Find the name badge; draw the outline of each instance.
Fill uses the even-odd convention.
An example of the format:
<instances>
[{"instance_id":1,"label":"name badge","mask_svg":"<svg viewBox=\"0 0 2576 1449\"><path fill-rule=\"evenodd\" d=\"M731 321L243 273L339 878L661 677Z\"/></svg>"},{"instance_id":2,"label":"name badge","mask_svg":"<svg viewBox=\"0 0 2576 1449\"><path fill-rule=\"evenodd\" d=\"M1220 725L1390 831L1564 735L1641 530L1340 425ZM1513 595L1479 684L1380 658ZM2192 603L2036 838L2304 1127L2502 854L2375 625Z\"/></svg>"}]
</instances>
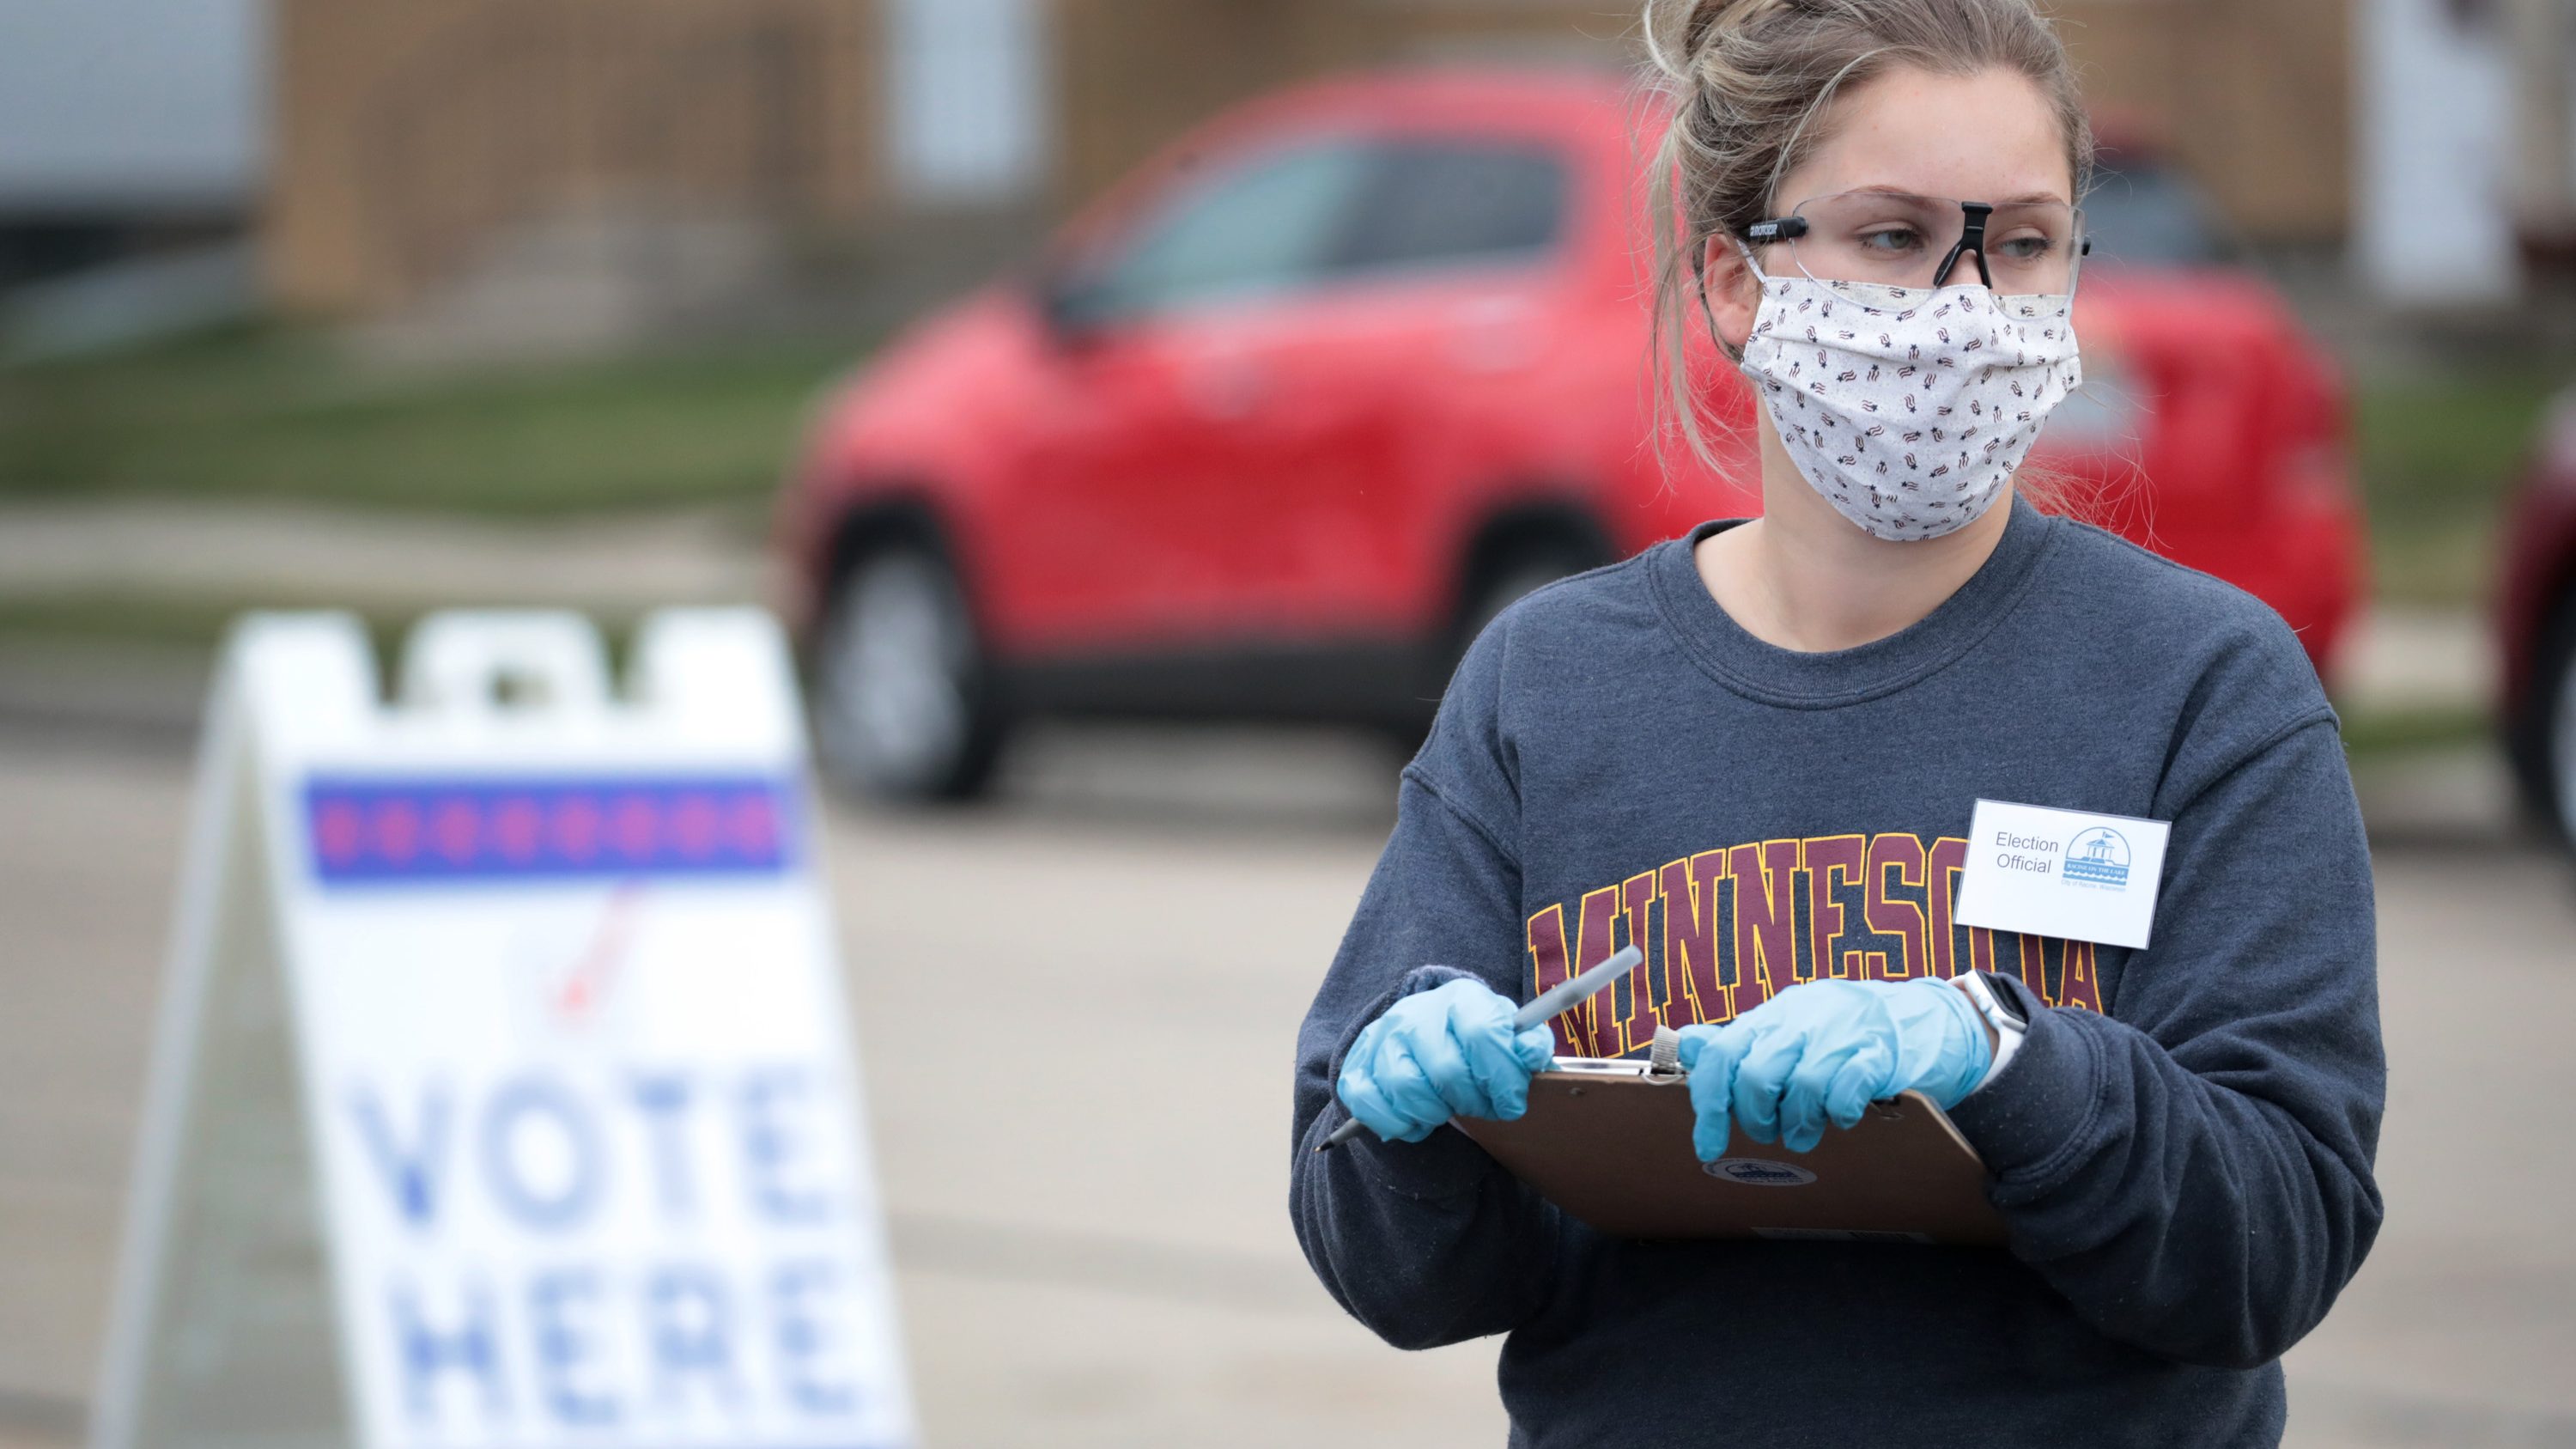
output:
<instances>
[{"instance_id":1,"label":"name badge","mask_svg":"<svg viewBox=\"0 0 2576 1449\"><path fill-rule=\"evenodd\" d=\"M1980 799L1975 803L1956 919L1968 926L2135 948L2147 947L2171 824L2165 822Z\"/></svg>"}]
</instances>

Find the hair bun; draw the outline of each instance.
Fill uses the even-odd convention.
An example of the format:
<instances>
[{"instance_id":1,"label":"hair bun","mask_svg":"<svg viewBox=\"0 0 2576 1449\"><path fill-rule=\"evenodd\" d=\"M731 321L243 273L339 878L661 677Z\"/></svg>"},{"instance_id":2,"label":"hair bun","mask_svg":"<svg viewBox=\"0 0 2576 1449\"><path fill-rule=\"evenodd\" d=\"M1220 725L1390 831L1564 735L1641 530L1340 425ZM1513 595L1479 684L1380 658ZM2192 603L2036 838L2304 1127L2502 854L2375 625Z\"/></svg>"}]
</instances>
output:
<instances>
[{"instance_id":1,"label":"hair bun","mask_svg":"<svg viewBox=\"0 0 2576 1449\"><path fill-rule=\"evenodd\" d=\"M1644 13L1644 38L1649 57L1657 69L1673 79L1688 79L1705 48L1727 32L1743 29L1768 12L1800 9L1795 0L1647 0Z\"/></svg>"}]
</instances>

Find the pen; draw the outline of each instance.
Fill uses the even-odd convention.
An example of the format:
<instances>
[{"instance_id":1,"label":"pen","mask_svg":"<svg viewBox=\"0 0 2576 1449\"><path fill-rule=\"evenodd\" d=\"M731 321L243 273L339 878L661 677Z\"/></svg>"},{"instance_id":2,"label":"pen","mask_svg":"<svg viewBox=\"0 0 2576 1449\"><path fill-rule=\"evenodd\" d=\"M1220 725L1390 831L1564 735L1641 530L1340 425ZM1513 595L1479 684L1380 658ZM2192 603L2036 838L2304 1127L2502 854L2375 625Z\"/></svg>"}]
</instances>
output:
<instances>
[{"instance_id":1,"label":"pen","mask_svg":"<svg viewBox=\"0 0 2576 1449\"><path fill-rule=\"evenodd\" d=\"M1604 961L1538 995L1515 1013L1512 1025L1514 1034L1543 1024L1609 986L1612 981L1644 962L1643 950L1632 944ZM1319 1154L1356 1136L1365 1128L1356 1117L1340 1126L1315 1149Z\"/></svg>"}]
</instances>

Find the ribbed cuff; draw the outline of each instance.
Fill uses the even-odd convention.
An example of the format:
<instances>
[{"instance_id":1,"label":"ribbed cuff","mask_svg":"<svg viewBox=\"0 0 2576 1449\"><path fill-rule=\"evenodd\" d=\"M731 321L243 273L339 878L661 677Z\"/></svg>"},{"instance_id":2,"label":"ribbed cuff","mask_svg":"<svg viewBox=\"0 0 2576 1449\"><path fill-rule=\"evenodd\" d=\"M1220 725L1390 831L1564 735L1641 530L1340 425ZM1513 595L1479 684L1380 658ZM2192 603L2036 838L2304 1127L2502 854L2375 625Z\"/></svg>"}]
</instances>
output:
<instances>
[{"instance_id":1,"label":"ribbed cuff","mask_svg":"<svg viewBox=\"0 0 2576 1449\"><path fill-rule=\"evenodd\" d=\"M2010 1186L2044 1185L2066 1165L2098 1112L2101 1098L2100 1065L2093 1035L2071 1018L2076 1009L2048 1008L2019 979L1997 976L1988 984L2007 995L2030 1026L2013 1058L2011 1073L1997 1075L1989 1090L1977 1091L1950 1108L1948 1115L2000 1183Z\"/></svg>"},{"instance_id":2,"label":"ribbed cuff","mask_svg":"<svg viewBox=\"0 0 2576 1449\"><path fill-rule=\"evenodd\" d=\"M1417 1198L1451 1197L1474 1190L1484 1175L1499 1169L1490 1156L1465 1134L1445 1125L1417 1144L1384 1140L1365 1128L1332 1152L1336 1155L1347 1154L1389 1189ZM1360 1032L1402 999L1460 979L1475 979L1472 973L1452 966L1425 965L1408 972L1395 987L1360 1014L1330 1059L1331 1080L1338 1082L1343 1062ZM1352 1118L1335 1093L1329 1100L1313 1131L1318 1142Z\"/></svg>"}]
</instances>

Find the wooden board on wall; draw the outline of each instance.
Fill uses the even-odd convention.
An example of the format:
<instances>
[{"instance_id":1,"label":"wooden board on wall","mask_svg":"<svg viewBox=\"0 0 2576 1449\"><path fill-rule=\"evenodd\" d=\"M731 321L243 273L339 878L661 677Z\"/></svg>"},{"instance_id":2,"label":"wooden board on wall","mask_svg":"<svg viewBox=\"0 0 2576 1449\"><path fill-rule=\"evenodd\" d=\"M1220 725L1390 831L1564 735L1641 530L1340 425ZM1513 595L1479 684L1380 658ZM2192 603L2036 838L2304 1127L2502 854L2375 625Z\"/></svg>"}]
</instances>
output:
<instances>
[{"instance_id":1,"label":"wooden board on wall","mask_svg":"<svg viewBox=\"0 0 2576 1449\"><path fill-rule=\"evenodd\" d=\"M2088 100L2107 117L2145 126L2207 190L2225 216L2249 237L2266 243L2338 240L2348 225L2351 192L2353 0L2059 0L2050 7L2084 78Z\"/></svg>"},{"instance_id":2,"label":"wooden board on wall","mask_svg":"<svg viewBox=\"0 0 2576 1449\"><path fill-rule=\"evenodd\" d=\"M1493 57L1634 64L1637 7L1605 0L1082 0L1058 0L1056 16L1065 137L1062 197L1088 197L1187 127L1261 90L1340 68L1421 59ZM2237 227L2261 242L2333 240L2345 230L2350 197L2352 0L2055 0L2051 5L2096 106L2161 138Z\"/></svg>"},{"instance_id":3,"label":"wooden board on wall","mask_svg":"<svg viewBox=\"0 0 2576 1449\"><path fill-rule=\"evenodd\" d=\"M1161 146L1217 112L1256 93L1354 60L1329 44L1329 27L1317 25L1318 0L1057 0L1052 17L1061 115L1058 190L1069 203L1090 197Z\"/></svg>"},{"instance_id":4,"label":"wooden board on wall","mask_svg":"<svg viewBox=\"0 0 2576 1449\"><path fill-rule=\"evenodd\" d=\"M1057 0L1053 15L1063 110L1061 196L1073 202L1091 196L1178 134L1232 105L1278 86L1342 70L1411 61L1473 58L1623 62L1634 12L1604 0L1132 0Z\"/></svg>"},{"instance_id":5,"label":"wooden board on wall","mask_svg":"<svg viewBox=\"0 0 2576 1449\"><path fill-rule=\"evenodd\" d=\"M625 198L710 207L790 221L860 217L877 191L876 96L872 8L845 0L440 0L277 0L276 157L266 220L272 293L291 310L348 313L394 308L464 262L500 228L565 207Z\"/></svg>"},{"instance_id":6,"label":"wooden board on wall","mask_svg":"<svg viewBox=\"0 0 2576 1449\"><path fill-rule=\"evenodd\" d=\"M893 222L882 178L883 49L875 0L276 0L276 160L266 227L274 295L293 309L347 314L400 306L517 218L586 197L646 192L861 231ZM1055 68L1055 199L1059 207L1092 196L1153 151L1224 108L1282 84L1352 67L1433 59L1565 60L1634 65L1636 8L1626 0L1052 0L1047 21ZM2097 104L2146 120L2244 233L2264 241L2334 240L2350 212L2352 0L2051 0Z\"/></svg>"}]
</instances>

